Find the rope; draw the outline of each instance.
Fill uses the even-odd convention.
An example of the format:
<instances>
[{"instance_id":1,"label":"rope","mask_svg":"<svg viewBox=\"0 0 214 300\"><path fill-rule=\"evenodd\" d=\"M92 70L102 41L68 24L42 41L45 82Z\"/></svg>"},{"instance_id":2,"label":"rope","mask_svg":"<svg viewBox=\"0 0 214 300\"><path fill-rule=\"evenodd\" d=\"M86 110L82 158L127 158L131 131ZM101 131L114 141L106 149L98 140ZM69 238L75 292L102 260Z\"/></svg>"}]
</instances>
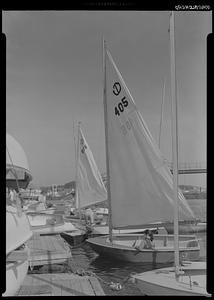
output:
<instances>
[{"instance_id":1,"label":"rope","mask_svg":"<svg viewBox=\"0 0 214 300\"><path fill-rule=\"evenodd\" d=\"M122 289L123 288L121 284L120 283L112 282L108 282L103 279L94 273L95 272L85 270L81 268L80 268L78 269L74 272L74 273L80 276L93 276L97 278L97 279L101 281L105 284L109 286L112 290L118 291ZM122 281L124 282L128 280L126 277L125 280Z\"/></svg>"},{"instance_id":2,"label":"rope","mask_svg":"<svg viewBox=\"0 0 214 300\"><path fill-rule=\"evenodd\" d=\"M121 290L124 286L125 282L130 281L132 283L134 283L132 278L132 274L133 275L137 273L133 272L122 280L122 283L116 282L110 281L112 282L108 282L103 279L93 272L91 271L84 270L83 268L78 268L74 273L80 276L93 276L97 278L98 280L107 285L113 290L117 291Z\"/></svg>"}]
</instances>

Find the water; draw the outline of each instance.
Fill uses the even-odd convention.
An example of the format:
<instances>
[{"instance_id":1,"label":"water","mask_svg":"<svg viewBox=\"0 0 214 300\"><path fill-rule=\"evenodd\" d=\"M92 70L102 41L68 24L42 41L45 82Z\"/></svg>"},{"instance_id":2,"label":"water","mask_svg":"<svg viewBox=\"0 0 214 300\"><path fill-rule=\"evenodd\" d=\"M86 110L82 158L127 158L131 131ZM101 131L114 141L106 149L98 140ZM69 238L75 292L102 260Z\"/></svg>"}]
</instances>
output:
<instances>
[{"instance_id":1,"label":"water","mask_svg":"<svg viewBox=\"0 0 214 300\"><path fill-rule=\"evenodd\" d=\"M207 199L188 199L187 202L193 211L197 219L198 218L202 220L202 221L206 221L206 216L207 212L206 207L207 209Z\"/></svg>"},{"instance_id":2,"label":"water","mask_svg":"<svg viewBox=\"0 0 214 300\"><path fill-rule=\"evenodd\" d=\"M141 293L135 284L127 280L131 273L138 273L156 268L164 267L161 265L152 266L151 264L139 263L130 263L107 258L101 257L93 251L89 245L85 242L79 247L72 248L72 262L78 268L93 272L97 275L104 291L106 295L142 295ZM206 220L206 200L196 199L189 199L188 202L190 206L194 212L197 218L199 218L202 220ZM195 234L198 236L201 248L200 253L200 260L206 260L206 233ZM54 272L66 272L71 271L69 264L62 266L53 266L52 268ZM107 283L111 282L119 283L122 285L122 289L118 291L112 290ZM39 272L48 272L48 267L44 266Z\"/></svg>"}]
</instances>

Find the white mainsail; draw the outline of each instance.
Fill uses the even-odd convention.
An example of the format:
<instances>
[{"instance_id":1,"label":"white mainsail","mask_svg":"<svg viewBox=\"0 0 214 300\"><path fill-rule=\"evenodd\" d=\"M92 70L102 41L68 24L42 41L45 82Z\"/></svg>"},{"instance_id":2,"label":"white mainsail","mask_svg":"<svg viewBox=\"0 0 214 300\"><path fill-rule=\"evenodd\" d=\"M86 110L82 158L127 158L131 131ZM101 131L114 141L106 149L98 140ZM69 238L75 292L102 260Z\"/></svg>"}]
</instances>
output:
<instances>
[{"instance_id":1,"label":"white mainsail","mask_svg":"<svg viewBox=\"0 0 214 300\"><path fill-rule=\"evenodd\" d=\"M95 161L91 150L84 136L79 125L78 130L78 142L79 144L77 148L78 149L77 158L77 182L78 194L77 192L78 198L78 207L83 208L103 201L107 199L107 192L100 173Z\"/></svg>"},{"instance_id":2,"label":"white mainsail","mask_svg":"<svg viewBox=\"0 0 214 300\"><path fill-rule=\"evenodd\" d=\"M108 146L109 179L111 199L110 201L111 223L112 228L138 226L152 222L163 221L173 221L174 213L173 186L172 175L155 141L149 131L146 124L137 108L135 103L131 95L108 50L106 50L105 72L106 106L106 119ZM179 192L179 217L183 219L193 219L194 215L180 190Z\"/></svg>"}]
</instances>

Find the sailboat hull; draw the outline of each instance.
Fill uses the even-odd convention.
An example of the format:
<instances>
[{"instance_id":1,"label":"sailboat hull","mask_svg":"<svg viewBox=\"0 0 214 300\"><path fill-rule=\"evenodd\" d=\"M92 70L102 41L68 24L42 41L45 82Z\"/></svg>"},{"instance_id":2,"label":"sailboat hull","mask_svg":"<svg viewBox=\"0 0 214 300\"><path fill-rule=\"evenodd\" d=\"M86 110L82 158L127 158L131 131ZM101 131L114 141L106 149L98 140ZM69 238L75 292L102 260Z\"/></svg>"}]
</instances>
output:
<instances>
[{"instance_id":1,"label":"sailboat hull","mask_svg":"<svg viewBox=\"0 0 214 300\"><path fill-rule=\"evenodd\" d=\"M144 295L153 296L153 295L162 296L210 296L206 290L206 269L205 262L189 262L187 266L182 267L184 274L180 276L178 283L175 278L174 268L166 268L158 269L141 273L140 274L132 275L134 282Z\"/></svg>"},{"instance_id":2,"label":"sailboat hull","mask_svg":"<svg viewBox=\"0 0 214 300\"><path fill-rule=\"evenodd\" d=\"M154 235L155 247L154 249L145 249L139 250L134 247L134 244L141 239L142 239L143 235L137 234L133 234L125 235L120 234L113 237L113 243L110 242L108 236L104 236L92 238L87 239L87 241L94 251L101 255L108 256L115 259L120 260L136 263L142 262L155 264L164 263L174 263L174 235ZM179 237L180 244L179 249L181 259L198 260L200 251L200 248L198 242L194 236L189 236L185 235Z\"/></svg>"}]
</instances>

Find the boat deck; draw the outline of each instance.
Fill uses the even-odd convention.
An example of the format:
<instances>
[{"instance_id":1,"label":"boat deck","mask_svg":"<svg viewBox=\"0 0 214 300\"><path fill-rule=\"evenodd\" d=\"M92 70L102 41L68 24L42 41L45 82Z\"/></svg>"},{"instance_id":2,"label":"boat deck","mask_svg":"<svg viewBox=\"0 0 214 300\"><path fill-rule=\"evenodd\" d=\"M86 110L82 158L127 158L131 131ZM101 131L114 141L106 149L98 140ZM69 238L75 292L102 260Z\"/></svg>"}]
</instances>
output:
<instances>
[{"instance_id":1,"label":"boat deck","mask_svg":"<svg viewBox=\"0 0 214 300\"><path fill-rule=\"evenodd\" d=\"M206 285L206 267L204 262L193 262L195 263L190 263L182 267L183 272L180 276L178 281L175 280L174 268L166 268L149 271L139 274L133 275L137 282L136 282L139 287L145 291L145 295L149 291L148 295L202 295L207 296Z\"/></svg>"},{"instance_id":2,"label":"boat deck","mask_svg":"<svg viewBox=\"0 0 214 300\"><path fill-rule=\"evenodd\" d=\"M97 278L90 276L79 276L75 274L69 273L60 273L50 274L28 274L25 279L22 285L16 295L17 296L73 296L90 295L92 296L105 295L103 290Z\"/></svg>"},{"instance_id":3,"label":"boat deck","mask_svg":"<svg viewBox=\"0 0 214 300\"><path fill-rule=\"evenodd\" d=\"M34 233L32 238L27 242L27 245L29 249L29 263L30 267L42 265L47 264L63 263L64 262L72 256L70 249L68 245L60 235L42 236L39 235Z\"/></svg>"}]
</instances>

